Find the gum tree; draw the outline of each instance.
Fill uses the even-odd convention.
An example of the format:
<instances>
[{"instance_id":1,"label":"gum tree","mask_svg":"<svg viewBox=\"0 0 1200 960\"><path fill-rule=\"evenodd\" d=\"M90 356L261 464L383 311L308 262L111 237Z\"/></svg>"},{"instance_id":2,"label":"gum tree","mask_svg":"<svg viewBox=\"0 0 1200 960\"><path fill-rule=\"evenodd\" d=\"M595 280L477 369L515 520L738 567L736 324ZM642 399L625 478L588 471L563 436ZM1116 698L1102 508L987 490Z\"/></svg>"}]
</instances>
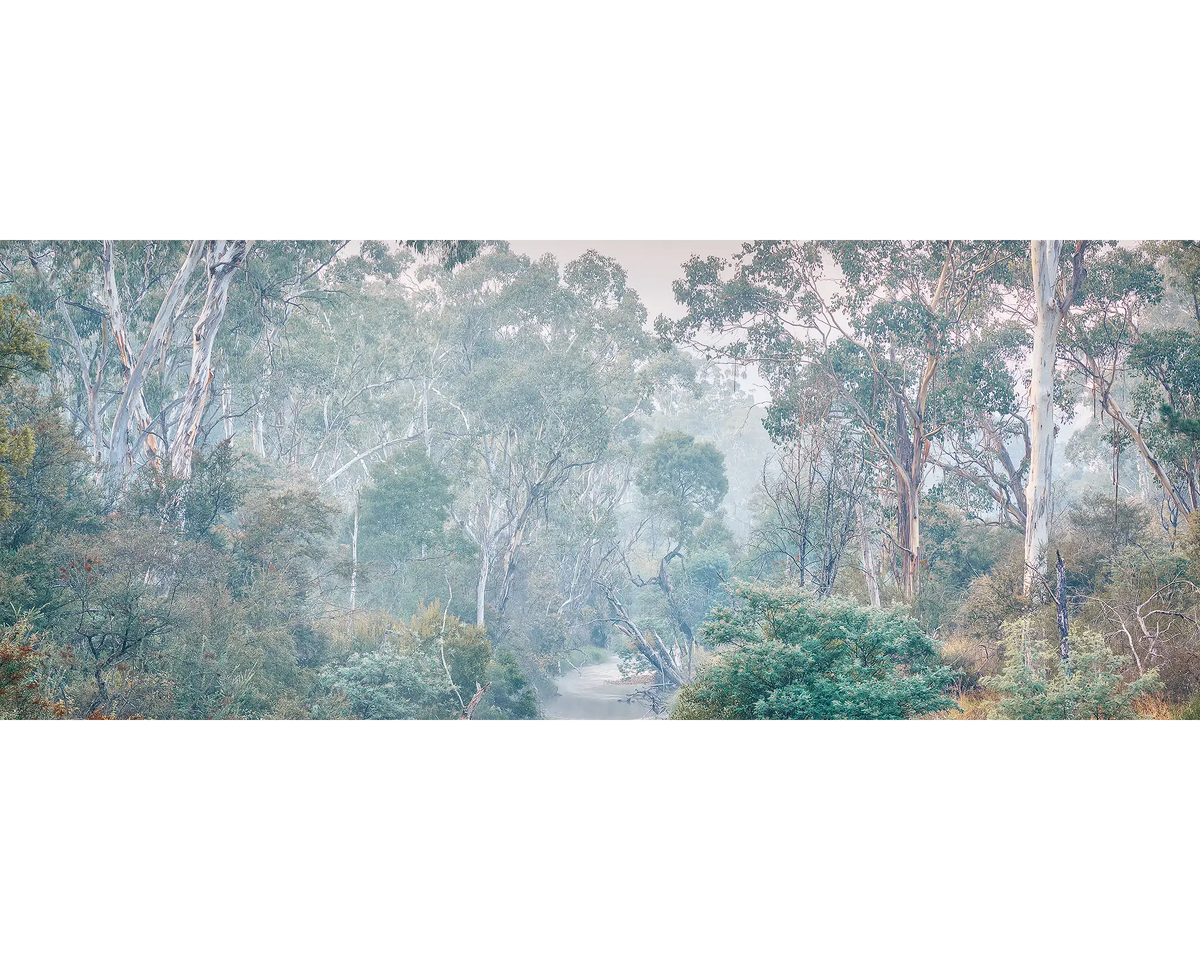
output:
<instances>
[{"instance_id":1,"label":"gum tree","mask_svg":"<svg viewBox=\"0 0 1200 960\"><path fill-rule=\"evenodd\" d=\"M1032 283L1036 313L1031 359L1030 404L1030 466L1025 496L1026 506L1025 569L1024 590L1029 595L1035 575L1045 573L1044 550L1049 537L1050 501L1054 444L1054 376L1060 328L1082 281L1085 241L1076 241L1069 277L1060 281L1060 256L1064 241L1032 240L1030 244Z\"/></svg>"},{"instance_id":2,"label":"gum tree","mask_svg":"<svg viewBox=\"0 0 1200 960\"><path fill-rule=\"evenodd\" d=\"M444 279L427 309L452 366L432 391L430 417L438 426L432 440L433 456L461 480L452 516L479 553L475 590L476 624L484 625L489 600L501 617L511 599L526 546L548 519L558 491L602 463L618 441L633 434L638 414L646 413L657 386L672 374L672 363L644 329L645 310L618 263L591 251L561 269L550 256L537 261L498 250L479 256Z\"/></svg>"},{"instance_id":3,"label":"gum tree","mask_svg":"<svg viewBox=\"0 0 1200 960\"><path fill-rule=\"evenodd\" d=\"M895 532L888 537L897 580L907 600L916 599L922 565L920 530L922 487L933 464L933 442L962 411L938 403L945 383L961 369L954 357L990 329L995 308L1020 247L1011 243L967 241L802 242L761 241L746 245L733 259L695 258L684 265L685 276L675 284L676 299L688 309L679 322L660 316L657 327L662 336L732 360L758 362L776 403L797 371L808 366L828 381L845 413L870 440L880 470L888 477Z\"/></svg>"}]
</instances>

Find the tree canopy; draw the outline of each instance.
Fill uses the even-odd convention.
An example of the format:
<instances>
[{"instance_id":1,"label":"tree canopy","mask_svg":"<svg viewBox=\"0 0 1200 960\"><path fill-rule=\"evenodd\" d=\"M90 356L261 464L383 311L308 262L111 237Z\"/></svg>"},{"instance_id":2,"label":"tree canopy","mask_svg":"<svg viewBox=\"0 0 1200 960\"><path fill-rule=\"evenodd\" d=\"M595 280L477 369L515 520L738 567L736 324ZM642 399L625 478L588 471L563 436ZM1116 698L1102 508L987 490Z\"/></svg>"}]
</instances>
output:
<instances>
[{"instance_id":1,"label":"tree canopy","mask_svg":"<svg viewBox=\"0 0 1200 960\"><path fill-rule=\"evenodd\" d=\"M1200 596L1192 516L1200 499L1200 319L1195 242L907 240L757 241L679 263L672 288L679 308L652 319L625 263L594 249L568 262L503 241L38 241L0 242L0 622L6 632L6 716L526 718L554 711L574 677L632 716L794 717L1031 716L1183 714L1200 692Z\"/></svg>"},{"instance_id":2,"label":"tree canopy","mask_svg":"<svg viewBox=\"0 0 1200 960\"><path fill-rule=\"evenodd\" d=\"M903 719L950 708L954 702L946 696L951 674L939 661L937 649L915 621L903 615L860 607L841 600L815 601L810 595L790 588L741 585L734 590L735 604L715 609L704 628L704 638L722 652L682 693L672 715L680 719Z\"/></svg>"}]
</instances>

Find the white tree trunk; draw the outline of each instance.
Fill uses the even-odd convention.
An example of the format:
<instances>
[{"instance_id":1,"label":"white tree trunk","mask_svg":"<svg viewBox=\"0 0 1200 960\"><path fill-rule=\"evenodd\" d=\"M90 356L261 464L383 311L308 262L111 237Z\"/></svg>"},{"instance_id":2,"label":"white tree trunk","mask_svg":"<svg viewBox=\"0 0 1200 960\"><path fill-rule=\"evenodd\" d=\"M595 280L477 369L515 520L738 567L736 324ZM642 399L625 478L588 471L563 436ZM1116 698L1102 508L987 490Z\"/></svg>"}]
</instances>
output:
<instances>
[{"instance_id":1,"label":"white tree trunk","mask_svg":"<svg viewBox=\"0 0 1200 960\"><path fill-rule=\"evenodd\" d=\"M878 584L873 547L865 520L864 512L861 502L856 502L855 507L863 567L871 606L877 609L881 607L881 603Z\"/></svg>"},{"instance_id":2,"label":"white tree trunk","mask_svg":"<svg viewBox=\"0 0 1200 960\"><path fill-rule=\"evenodd\" d=\"M1062 316L1056 294L1056 285L1062 241L1032 240L1031 245L1031 260L1037 319L1034 333L1030 390L1030 420L1031 442L1030 470L1026 490L1027 513L1026 520L1024 592L1029 596L1035 571L1045 573L1045 548L1049 537L1050 501L1054 439L1054 390L1053 379L1059 331Z\"/></svg>"},{"instance_id":3,"label":"white tree trunk","mask_svg":"<svg viewBox=\"0 0 1200 960\"><path fill-rule=\"evenodd\" d=\"M911 604L916 600L919 588L921 556L920 547L920 489L911 479L907 484L903 482L898 483L898 543L901 549L901 582L906 601Z\"/></svg>"},{"instance_id":4,"label":"white tree trunk","mask_svg":"<svg viewBox=\"0 0 1200 960\"><path fill-rule=\"evenodd\" d=\"M129 386L134 368L133 352L128 328L121 305L115 272L115 243L109 239L102 242L103 288L108 310L110 328L117 347L127 386L118 412L124 414L124 423L116 424L110 437L108 466L113 479L119 480L128 465L124 463L128 448L124 435L118 443L118 426L127 432L130 411L139 432L144 432L149 427L151 419L140 388L130 391ZM153 439L147 436L152 453L156 453Z\"/></svg>"},{"instance_id":5,"label":"white tree trunk","mask_svg":"<svg viewBox=\"0 0 1200 960\"><path fill-rule=\"evenodd\" d=\"M213 375L212 352L217 332L226 310L229 288L236 270L247 254L249 243L244 240L231 241L215 240L208 243L207 264L209 280L204 304L193 330L193 351L189 379L171 448L171 473L179 477L190 476L193 453L197 441Z\"/></svg>"},{"instance_id":6,"label":"white tree trunk","mask_svg":"<svg viewBox=\"0 0 1200 960\"><path fill-rule=\"evenodd\" d=\"M481 559L480 570L477 585L477 605L476 626L485 627L486 592L490 565L490 556L488 550L481 547Z\"/></svg>"},{"instance_id":7,"label":"white tree trunk","mask_svg":"<svg viewBox=\"0 0 1200 960\"><path fill-rule=\"evenodd\" d=\"M222 385L222 414L224 435L224 439L228 441L232 440L234 433L232 416L233 396L233 389L231 384L227 382Z\"/></svg>"},{"instance_id":8,"label":"white tree trunk","mask_svg":"<svg viewBox=\"0 0 1200 960\"><path fill-rule=\"evenodd\" d=\"M353 621L353 615L356 605L356 596L358 565L359 504L359 497L356 492L354 506L353 524L351 538L351 557L352 565L350 583L349 604L352 625Z\"/></svg>"},{"instance_id":9,"label":"white tree trunk","mask_svg":"<svg viewBox=\"0 0 1200 960\"><path fill-rule=\"evenodd\" d=\"M261 410L256 410L253 415L252 422L252 444L255 456L266 459L264 433L265 427L263 415Z\"/></svg>"},{"instance_id":10,"label":"white tree trunk","mask_svg":"<svg viewBox=\"0 0 1200 960\"><path fill-rule=\"evenodd\" d=\"M127 345L122 345L122 361L126 376L126 385L118 404L110 437L110 466L124 471L130 455L128 438L131 417L135 417L140 431L145 431L150 419L143 397L143 384L153 358L157 355L174 322L190 280L204 252L205 242L197 239L191 245L160 306L136 363L131 365L126 354ZM110 311L116 299L115 278L108 277L112 266L112 241L105 241L105 287L111 284ZM153 462L157 462L158 456L157 446L152 437L147 436L147 442Z\"/></svg>"}]
</instances>

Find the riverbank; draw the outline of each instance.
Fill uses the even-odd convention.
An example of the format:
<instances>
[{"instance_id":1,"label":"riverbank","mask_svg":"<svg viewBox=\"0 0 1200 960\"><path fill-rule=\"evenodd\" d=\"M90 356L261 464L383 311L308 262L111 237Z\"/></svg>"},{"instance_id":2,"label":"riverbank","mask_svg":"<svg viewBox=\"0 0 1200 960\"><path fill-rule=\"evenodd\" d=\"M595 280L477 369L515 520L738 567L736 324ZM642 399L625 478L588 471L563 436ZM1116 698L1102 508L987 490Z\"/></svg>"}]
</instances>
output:
<instances>
[{"instance_id":1,"label":"riverbank","mask_svg":"<svg viewBox=\"0 0 1200 960\"><path fill-rule=\"evenodd\" d=\"M631 683L621 674L619 661L614 657L601 663L565 670L562 676L554 680L554 687L543 699L543 714L546 719L565 720L619 720L666 719L665 708L657 717L646 694L652 687L648 676Z\"/></svg>"}]
</instances>

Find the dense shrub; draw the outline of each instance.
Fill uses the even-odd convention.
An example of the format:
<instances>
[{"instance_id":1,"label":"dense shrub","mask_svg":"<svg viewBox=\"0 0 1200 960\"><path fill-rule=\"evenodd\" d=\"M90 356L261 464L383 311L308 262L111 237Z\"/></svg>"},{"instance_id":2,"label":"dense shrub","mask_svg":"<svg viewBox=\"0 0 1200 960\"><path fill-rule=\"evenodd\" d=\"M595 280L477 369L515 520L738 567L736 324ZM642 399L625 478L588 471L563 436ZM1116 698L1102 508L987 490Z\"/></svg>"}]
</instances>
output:
<instances>
[{"instance_id":1,"label":"dense shrub","mask_svg":"<svg viewBox=\"0 0 1200 960\"><path fill-rule=\"evenodd\" d=\"M721 651L680 694L671 716L678 719L901 719L949 708L953 703L945 694L951 680L950 672L940 663L935 646L912 619L899 613L863 608L841 599L818 602L807 594L791 588L738 584L733 605L716 609L702 629L705 639Z\"/></svg>"},{"instance_id":2,"label":"dense shrub","mask_svg":"<svg viewBox=\"0 0 1200 960\"><path fill-rule=\"evenodd\" d=\"M1101 635L1091 631L1078 632L1070 638L1069 668L1065 670L1058 656L1057 637L1052 640L1030 623L1019 621L1006 625L1006 668L1000 676L986 679L984 684L1002 695L993 709L994 717L1006 719L1134 719L1138 715L1133 703L1141 696L1154 692L1159 686L1157 674L1152 670L1133 680L1127 680L1125 674L1131 658L1115 654Z\"/></svg>"}]
</instances>

